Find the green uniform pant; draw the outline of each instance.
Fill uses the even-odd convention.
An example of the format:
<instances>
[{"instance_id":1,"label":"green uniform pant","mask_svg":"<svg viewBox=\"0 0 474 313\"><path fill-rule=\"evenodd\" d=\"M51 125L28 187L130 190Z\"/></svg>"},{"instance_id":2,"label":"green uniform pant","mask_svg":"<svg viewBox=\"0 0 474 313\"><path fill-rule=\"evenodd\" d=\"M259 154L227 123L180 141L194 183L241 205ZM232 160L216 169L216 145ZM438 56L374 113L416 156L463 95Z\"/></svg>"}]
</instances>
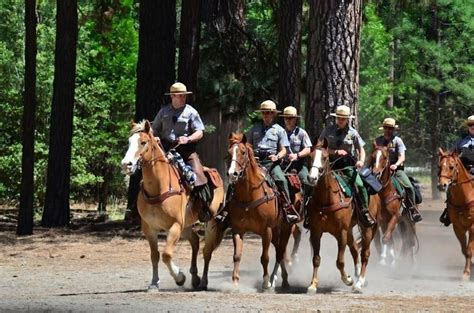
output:
<instances>
[{"instance_id":1,"label":"green uniform pant","mask_svg":"<svg viewBox=\"0 0 474 313\"><path fill-rule=\"evenodd\" d=\"M403 170L397 170L394 174L396 178L405 189L406 190L408 194L408 198L410 199L412 207L416 204L415 199L415 192L414 187L406 174Z\"/></svg>"},{"instance_id":2,"label":"green uniform pant","mask_svg":"<svg viewBox=\"0 0 474 313\"><path fill-rule=\"evenodd\" d=\"M271 162L262 162L262 165L266 167L266 168L270 170L271 175L275 181L275 182L280 189L284 191L287 197L287 199L290 199L290 196L288 184L287 180L279 164L274 164Z\"/></svg>"},{"instance_id":3,"label":"green uniform pant","mask_svg":"<svg viewBox=\"0 0 474 313\"><path fill-rule=\"evenodd\" d=\"M350 186L356 186L361 199L363 208L368 208L369 199L367 190L366 189L364 185L362 180L357 172L354 167L350 166L351 167L345 167L345 168L341 170L345 177L344 178Z\"/></svg>"}]
</instances>

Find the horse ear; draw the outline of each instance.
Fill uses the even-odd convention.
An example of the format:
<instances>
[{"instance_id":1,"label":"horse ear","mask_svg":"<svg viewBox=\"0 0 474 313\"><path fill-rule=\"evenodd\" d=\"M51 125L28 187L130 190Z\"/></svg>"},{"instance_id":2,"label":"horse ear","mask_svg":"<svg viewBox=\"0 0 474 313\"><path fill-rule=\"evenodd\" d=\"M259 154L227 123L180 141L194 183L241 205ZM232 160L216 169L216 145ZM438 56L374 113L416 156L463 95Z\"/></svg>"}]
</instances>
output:
<instances>
[{"instance_id":1,"label":"horse ear","mask_svg":"<svg viewBox=\"0 0 474 313\"><path fill-rule=\"evenodd\" d=\"M442 148L439 148L438 152L439 156L443 156L445 153Z\"/></svg>"},{"instance_id":2,"label":"horse ear","mask_svg":"<svg viewBox=\"0 0 474 313\"><path fill-rule=\"evenodd\" d=\"M242 141L240 141L244 144L248 143L247 142L247 139L245 134L243 134L242 137Z\"/></svg>"},{"instance_id":3,"label":"horse ear","mask_svg":"<svg viewBox=\"0 0 474 313\"><path fill-rule=\"evenodd\" d=\"M322 145L323 148L326 149L327 149L329 144L327 139L325 138L323 138Z\"/></svg>"},{"instance_id":4,"label":"horse ear","mask_svg":"<svg viewBox=\"0 0 474 313\"><path fill-rule=\"evenodd\" d=\"M149 133L151 128L151 125L149 121L147 119L145 122L144 129L145 133Z\"/></svg>"}]
</instances>

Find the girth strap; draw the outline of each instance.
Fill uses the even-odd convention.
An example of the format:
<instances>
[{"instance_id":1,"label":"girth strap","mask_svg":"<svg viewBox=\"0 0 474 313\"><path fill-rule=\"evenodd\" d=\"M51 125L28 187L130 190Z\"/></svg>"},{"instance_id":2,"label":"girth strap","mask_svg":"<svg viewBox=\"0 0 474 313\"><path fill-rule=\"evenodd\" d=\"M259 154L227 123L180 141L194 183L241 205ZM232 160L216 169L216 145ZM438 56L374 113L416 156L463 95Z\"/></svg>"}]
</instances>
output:
<instances>
[{"instance_id":1,"label":"girth strap","mask_svg":"<svg viewBox=\"0 0 474 313\"><path fill-rule=\"evenodd\" d=\"M159 195L159 196L150 197L146 192L143 186L143 182L140 183L140 188L143 194L145 202L149 204L159 204L164 202L167 198L178 195L183 194L184 190L181 185L179 191L173 190L171 189L164 193Z\"/></svg>"},{"instance_id":2,"label":"girth strap","mask_svg":"<svg viewBox=\"0 0 474 313\"><path fill-rule=\"evenodd\" d=\"M248 210L253 209L264 203L268 202L271 200L275 199L275 194L269 195L267 194L261 198L257 199L258 200L248 202L244 202L236 201L236 206L241 209L245 209Z\"/></svg>"},{"instance_id":3,"label":"girth strap","mask_svg":"<svg viewBox=\"0 0 474 313\"><path fill-rule=\"evenodd\" d=\"M324 212L332 212L337 211L344 208L348 208L350 204L351 201L347 201L349 202L345 202L335 203L331 205L322 207L319 211Z\"/></svg>"},{"instance_id":4,"label":"girth strap","mask_svg":"<svg viewBox=\"0 0 474 313\"><path fill-rule=\"evenodd\" d=\"M469 208L474 207L474 200L473 200L462 206L457 206L453 204L448 201L447 200L448 205L453 206L458 212L467 211Z\"/></svg>"},{"instance_id":5,"label":"girth strap","mask_svg":"<svg viewBox=\"0 0 474 313\"><path fill-rule=\"evenodd\" d=\"M396 191L392 196L387 199L384 199L384 206L386 206L391 202L393 201L401 198L399 194Z\"/></svg>"}]
</instances>

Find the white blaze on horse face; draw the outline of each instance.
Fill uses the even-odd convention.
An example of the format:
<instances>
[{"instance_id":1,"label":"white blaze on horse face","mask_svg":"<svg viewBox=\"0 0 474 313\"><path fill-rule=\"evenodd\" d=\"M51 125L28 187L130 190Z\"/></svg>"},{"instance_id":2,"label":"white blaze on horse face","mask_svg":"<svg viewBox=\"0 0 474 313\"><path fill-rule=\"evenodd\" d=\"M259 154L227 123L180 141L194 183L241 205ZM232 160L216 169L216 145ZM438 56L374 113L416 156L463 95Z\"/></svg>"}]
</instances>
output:
<instances>
[{"instance_id":1,"label":"white blaze on horse face","mask_svg":"<svg viewBox=\"0 0 474 313\"><path fill-rule=\"evenodd\" d=\"M317 181L319 177L320 173L319 171L322 166L322 151L317 149L316 151L315 149L315 155L312 166L310 171L309 178L311 182Z\"/></svg>"},{"instance_id":2,"label":"white blaze on horse face","mask_svg":"<svg viewBox=\"0 0 474 313\"><path fill-rule=\"evenodd\" d=\"M234 145L233 149L232 150L232 158L229 170L228 171L229 178L230 176L232 181L233 178L231 177L233 177L236 170L237 159L237 155L238 145Z\"/></svg>"},{"instance_id":3,"label":"white blaze on horse face","mask_svg":"<svg viewBox=\"0 0 474 313\"><path fill-rule=\"evenodd\" d=\"M125 174L129 175L134 173L137 167L137 165L139 154L139 146L140 136L138 133L134 133L129 139L129 147L127 151L125 156L121 162L122 166L122 169Z\"/></svg>"},{"instance_id":4,"label":"white blaze on horse face","mask_svg":"<svg viewBox=\"0 0 474 313\"><path fill-rule=\"evenodd\" d=\"M381 156L382 158L382 151L379 150L376 152L376 156L375 167L377 169L379 168L380 160Z\"/></svg>"}]
</instances>

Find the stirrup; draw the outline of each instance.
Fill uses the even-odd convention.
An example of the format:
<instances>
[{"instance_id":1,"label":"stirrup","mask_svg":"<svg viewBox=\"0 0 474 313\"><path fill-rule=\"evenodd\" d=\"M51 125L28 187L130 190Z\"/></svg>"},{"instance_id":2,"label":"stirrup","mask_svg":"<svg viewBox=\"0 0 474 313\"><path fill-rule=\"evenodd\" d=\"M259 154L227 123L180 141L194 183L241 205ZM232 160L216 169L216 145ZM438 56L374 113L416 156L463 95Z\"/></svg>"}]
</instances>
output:
<instances>
[{"instance_id":1,"label":"stirrup","mask_svg":"<svg viewBox=\"0 0 474 313\"><path fill-rule=\"evenodd\" d=\"M367 210L365 211L361 211L359 220L364 227L368 228L373 226L374 224L375 226L375 221L371 216L369 211Z\"/></svg>"}]
</instances>

